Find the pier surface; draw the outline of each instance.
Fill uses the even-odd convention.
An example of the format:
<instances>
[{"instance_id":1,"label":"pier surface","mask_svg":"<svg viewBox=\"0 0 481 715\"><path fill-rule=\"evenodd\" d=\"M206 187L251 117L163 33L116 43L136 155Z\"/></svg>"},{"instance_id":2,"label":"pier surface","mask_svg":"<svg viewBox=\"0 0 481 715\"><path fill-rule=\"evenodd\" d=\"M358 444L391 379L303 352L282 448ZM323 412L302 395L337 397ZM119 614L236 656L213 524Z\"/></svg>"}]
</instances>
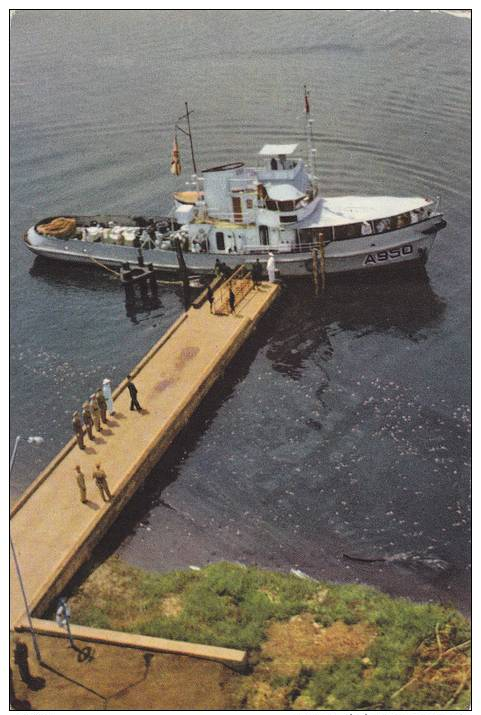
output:
<instances>
[{"instance_id":1,"label":"pier surface","mask_svg":"<svg viewBox=\"0 0 481 715\"><path fill-rule=\"evenodd\" d=\"M208 302L196 311L192 308L180 317L131 372L143 412L130 411L130 397L124 381L114 392L115 413L93 443L85 436L85 450L80 450L74 437L38 477L14 506L11 513L11 533L21 570L30 610L39 616L56 596L60 595L68 582L89 556L96 545L190 417L202 399L252 331L258 321L275 299L280 289L279 285L263 283L258 290L251 290L240 302L234 315L210 315ZM26 614L16 570L11 562L10 597L10 627L25 625ZM113 497L112 502L104 503L91 475L98 462L104 468ZM81 503L75 476L75 465L80 465L86 479L88 504Z\"/></svg>"}]
</instances>

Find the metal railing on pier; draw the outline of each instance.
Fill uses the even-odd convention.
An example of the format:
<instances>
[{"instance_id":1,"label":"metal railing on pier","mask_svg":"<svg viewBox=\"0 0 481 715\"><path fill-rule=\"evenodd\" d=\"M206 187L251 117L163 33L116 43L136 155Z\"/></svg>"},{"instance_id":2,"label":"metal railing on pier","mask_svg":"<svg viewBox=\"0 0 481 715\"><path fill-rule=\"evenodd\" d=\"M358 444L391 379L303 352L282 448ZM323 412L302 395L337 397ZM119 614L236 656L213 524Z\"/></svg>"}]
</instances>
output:
<instances>
[{"instance_id":1,"label":"metal railing on pier","mask_svg":"<svg viewBox=\"0 0 481 715\"><path fill-rule=\"evenodd\" d=\"M215 314L223 315L227 315L231 313L231 309L229 300L231 288L235 298L235 305L238 305L243 298L253 289L254 284L250 270L245 265L241 265L216 291L213 306L213 310Z\"/></svg>"}]
</instances>

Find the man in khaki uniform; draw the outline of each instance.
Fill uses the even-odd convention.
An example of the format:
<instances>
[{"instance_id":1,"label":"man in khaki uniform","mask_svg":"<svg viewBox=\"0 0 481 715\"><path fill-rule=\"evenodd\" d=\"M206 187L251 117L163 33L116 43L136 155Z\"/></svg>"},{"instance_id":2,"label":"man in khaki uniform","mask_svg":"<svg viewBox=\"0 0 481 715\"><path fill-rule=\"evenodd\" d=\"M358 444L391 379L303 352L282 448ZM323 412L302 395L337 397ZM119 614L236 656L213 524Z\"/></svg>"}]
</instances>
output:
<instances>
[{"instance_id":1,"label":"man in khaki uniform","mask_svg":"<svg viewBox=\"0 0 481 715\"><path fill-rule=\"evenodd\" d=\"M75 474L80 493L80 498L82 503L87 503L87 496L85 478L83 474L79 465L76 465L75 469L77 474Z\"/></svg>"},{"instance_id":2,"label":"man in khaki uniform","mask_svg":"<svg viewBox=\"0 0 481 715\"><path fill-rule=\"evenodd\" d=\"M98 462L92 476L99 490L103 500L106 502L110 501L112 498L108 485L106 475L104 471L101 466Z\"/></svg>"},{"instance_id":3,"label":"man in khaki uniform","mask_svg":"<svg viewBox=\"0 0 481 715\"><path fill-rule=\"evenodd\" d=\"M85 449L84 443L84 439L82 423L78 411L73 413L72 423L72 427L73 431L76 435L77 443L80 449Z\"/></svg>"},{"instance_id":4,"label":"man in khaki uniform","mask_svg":"<svg viewBox=\"0 0 481 715\"><path fill-rule=\"evenodd\" d=\"M95 393L90 398L90 410L95 427L98 432L102 431L100 420L100 410Z\"/></svg>"},{"instance_id":5,"label":"man in khaki uniform","mask_svg":"<svg viewBox=\"0 0 481 715\"><path fill-rule=\"evenodd\" d=\"M83 403L82 419L87 431L90 440L94 440L92 429L93 427L93 420L92 416L88 402Z\"/></svg>"},{"instance_id":6,"label":"man in khaki uniform","mask_svg":"<svg viewBox=\"0 0 481 715\"><path fill-rule=\"evenodd\" d=\"M100 410L101 419L104 424L107 424L107 405L102 389L98 389L95 396Z\"/></svg>"}]
</instances>

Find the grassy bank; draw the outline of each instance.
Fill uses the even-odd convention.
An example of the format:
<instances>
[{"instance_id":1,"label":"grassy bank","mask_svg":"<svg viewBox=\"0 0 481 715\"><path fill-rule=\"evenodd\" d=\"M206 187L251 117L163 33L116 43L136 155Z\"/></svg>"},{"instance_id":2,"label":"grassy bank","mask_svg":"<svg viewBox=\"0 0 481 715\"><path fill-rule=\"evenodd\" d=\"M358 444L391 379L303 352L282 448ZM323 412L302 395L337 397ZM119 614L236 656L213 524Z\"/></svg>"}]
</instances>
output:
<instances>
[{"instance_id":1,"label":"grassy bank","mask_svg":"<svg viewBox=\"0 0 481 715\"><path fill-rule=\"evenodd\" d=\"M469 707L470 645L470 625L456 610L437 605L417 604L405 599L394 599L374 589L356 585L334 585L267 571L224 563L212 565L200 570L155 574L130 567L115 559L110 559L90 575L71 597L73 623L183 640L246 649L250 656L250 673L237 679L235 698L239 708L260 709L465 709Z\"/></svg>"}]
</instances>

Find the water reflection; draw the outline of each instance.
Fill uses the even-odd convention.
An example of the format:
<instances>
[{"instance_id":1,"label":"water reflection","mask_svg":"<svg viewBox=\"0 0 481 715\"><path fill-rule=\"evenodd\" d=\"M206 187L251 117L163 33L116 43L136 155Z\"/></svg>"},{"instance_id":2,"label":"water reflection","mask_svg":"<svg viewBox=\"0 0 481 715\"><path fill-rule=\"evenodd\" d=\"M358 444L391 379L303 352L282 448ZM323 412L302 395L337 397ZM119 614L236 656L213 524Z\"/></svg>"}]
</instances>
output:
<instances>
[{"instance_id":1,"label":"water reflection","mask_svg":"<svg viewBox=\"0 0 481 715\"><path fill-rule=\"evenodd\" d=\"M37 256L34 261L29 271L30 275L36 279L42 279L49 285L61 288L81 288L93 290L99 290L112 292L119 289L120 284L118 278L104 269L94 264L90 265L85 264L54 261Z\"/></svg>"},{"instance_id":2,"label":"water reflection","mask_svg":"<svg viewBox=\"0 0 481 715\"><path fill-rule=\"evenodd\" d=\"M389 275L347 276L328 280L324 294L316 297L310 281L290 281L287 285L282 298L277 307L278 323L269 343L267 354L275 370L294 379L298 379L306 359L314 358L320 366L331 359L333 352L331 338L338 333L351 333L353 338L379 333L389 333L417 343L427 337L428 331L440 325L446 306L445 302L434 292L424 269L410 271L409 276L398 272Z\"/></svg>"}]
</instances>

